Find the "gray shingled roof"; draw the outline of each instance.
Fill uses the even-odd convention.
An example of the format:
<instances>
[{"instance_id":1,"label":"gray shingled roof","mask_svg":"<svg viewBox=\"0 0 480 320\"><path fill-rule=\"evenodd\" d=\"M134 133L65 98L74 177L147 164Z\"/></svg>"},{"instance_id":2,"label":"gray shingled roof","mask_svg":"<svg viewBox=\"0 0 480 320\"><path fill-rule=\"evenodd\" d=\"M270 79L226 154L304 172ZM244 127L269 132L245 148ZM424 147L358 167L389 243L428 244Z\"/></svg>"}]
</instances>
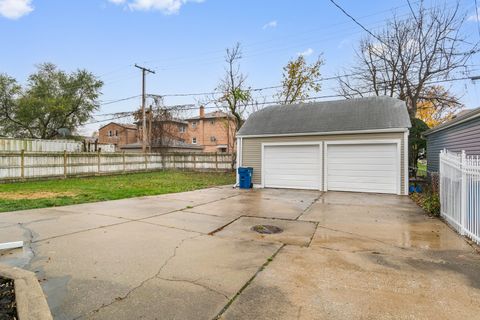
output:
<instances>
[{"instance_id":1,"label":"gray shingled roof","mask_svg":"<svg viewBox=\"0 0 480 320\"><path fill-rule=\"evenodd\" d=\"M427 136L433 133L453 126L457 124L458 123L462 123L469 120L474 118L480 115L480 108L475 108L477 109L469 110L464 110L457 114L453 119L439 125L428 130L423 133L424 136Z\"/></svg>"},{"instance_id":2,"label":"gray shingled roof","mask_svg":"<svg viewBox=\"0 0 480 320\"><path fill-rule=\"evenodd\" d=\"M410 128L411 124L405 102L394 98L382 96L354 99L307 103L294 105L278 105L265 108L252 114L238 132L238 136L281 134L318 133L341 131L349 131L383 129L402 128Z\"/></svg>"}]
</instances>

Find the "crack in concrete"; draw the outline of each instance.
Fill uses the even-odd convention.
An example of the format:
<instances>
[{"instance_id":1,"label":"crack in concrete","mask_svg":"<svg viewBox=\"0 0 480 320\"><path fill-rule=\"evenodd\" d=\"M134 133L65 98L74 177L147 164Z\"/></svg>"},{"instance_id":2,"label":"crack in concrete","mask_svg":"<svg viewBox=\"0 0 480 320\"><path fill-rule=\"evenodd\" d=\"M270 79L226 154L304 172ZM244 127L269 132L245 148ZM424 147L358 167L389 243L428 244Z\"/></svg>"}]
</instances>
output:
<instances>
[{"instance_id":1,"label":"crack in concrete","mask_svg":"<svg viewBox=\"0 0 480 320\"><path fill-rule=\"evenodd\" d=\"M310 204L310 205L305 208L295 219L296 220L297 220L307 212L314 204L322 198L324 193L322 191Z\"/></svg>"},{"instance_id":2,"label":"crack in concrete","mask_svg":"<svg viewBox=\"0 0 480 320\"><path fill-rule=\"evenodd\" d=\"M115 298L114 300L107 304L104 304L96 309L92 311L87 314L74 318L74 320L80 319L92 314L99 312L100 310L108 307L118 302L126 299L135 291L142 287L148 282L156 278L158 278L161 272L176 255L179 247L182 246L185 241L193 239L202 235L195 235L195 236L182 239L175 247L171 256L169 256L154 275L142 281L136 286L130 289L127 293L120 297Z\"/></svg>"},{"instance_id":3,"label":"crack in concrete","mask_svg":"<svg viewBox=\"0 0 480 320\"><path fill-rule=\"evenodd\" d=\"M227 300L229 300L229 297L225 294L219 291L209 287L199 282L197 282L201 279L193 280L183 279L179 279L165 278L158 276L157 278L165 281L178 282L184 282L189 283L194 285L199 286L207 290L222 296Z\"/></svg>"},{"instance_id":4,"label":"crack in concrete","mask_svg":"<svg viewBox=\"0 0 480 320\"><path fill-rule=\"evenodd\" d=\"M268 258L266 262L259 267L255 273L240 289L227 303L212 320L219 320L222 316L246 288L252 283L259 273L263 271L274 259L277 255L277 254L287 245L283 244Z\"/></svg>"},{"instance_id":5,"label":"crack in concrete","mask_svg":"<svg viewBox=\"0 0 480 320\"><path fill-rule=\"evenodd\" d=\"M28 260L25 265L21 266L24 268L27 267L27 270L30 265L32 261L37 255L37 253L33 245L34 241L33 240L35 236L34 235L34 231L27 227L28 223L27 224L23 223L18 223L18 227L23 230L27 239L27 240L24 241L24 249L25 249L30 253L30 257L28 257Z\"/></svg>"},{"instance_id":6,"label":"crack in concrete","mask_svg":"<svg viewBox=\"0 0 480 320\"><path fill-rule=\"evenodd\" d=\"M355 233L337 229L327 227L319 224L317 228L322 228L328 230L351 235L361 238L367 239L373 241L383 244L387 246L396 247L394 248L405 250L409 250L409 248L404 247L393 244L377 239Z\"/></svg>"}]
</instances>

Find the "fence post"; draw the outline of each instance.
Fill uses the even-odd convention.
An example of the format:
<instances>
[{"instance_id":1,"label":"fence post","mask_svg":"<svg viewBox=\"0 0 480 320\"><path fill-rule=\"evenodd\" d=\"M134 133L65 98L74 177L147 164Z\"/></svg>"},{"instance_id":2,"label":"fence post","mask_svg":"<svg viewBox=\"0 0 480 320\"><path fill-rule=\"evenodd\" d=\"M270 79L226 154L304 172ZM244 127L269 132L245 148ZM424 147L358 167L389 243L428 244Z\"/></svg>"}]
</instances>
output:
<instances>
[{"instance_id":1,"label":"fence post","mask_svg":"<svg viewBox=\"0 0 480 320\"><path fill-rule=\"evenodd\" d=\"M175 153L172 153L173 161L173 168L175 171L176 167L176 158Z\"/></svg>"},{"instance_id":2,"label":"fence post","mask_svg":"<svg viewBox=\"0 0 480 320\"><path fill-rule=\"evenodd\" d=\"M23 148L21 151L21 178L23 179L25 176L25 158L24 160L25 155L25 151Z\"/></svg>"},{"instance_id":3,"label":"fence post","mask_svg":"<svg viewBox=\"0 0 480 320\"><path fill-rule=\"evenodd\" d=\"M215 155L215 171L218 171L218 152L216 152Z\"/></svg>"},{"instance_id":4,"label":"fence post","mask_svg":"<svg viewBox=\"0 0 480 320\"><path fill-rule=\"evenodd\" d=\"M63 161L64 159L64 178L68 177L67 176L67 152L68 151L64 150Z\"/></svg>"},{"instance_id":5,"label":"fence post","mask_svg":"<svg viewBox=\"0 0 480 320\"><path fill-rule=\"evenodd\" d=\"M123 162L123 171L125 174L126 170L126 160L125 151L122 152Z\"/></svg>"},{"instance_id":6,"label":"fence post","mask_svg":"<svg viewBox=\"0 0 480 320\"><path fill-rule=\"evenodd\" d=\"M461 185L461 223L462 227L461 230L461 234L464 235L465 233L466 220L467 208L467 182L466 161L466 154L464 150L463 149L461 156L461 172L462 176Z\"/></svg>"},{"instance_id":7,"label":"fence post","mask_svg":"<svg viewBox=\"0 0 480 320\"><path fill-rule=\"evenodd\" d=\"M100 152L101 151L97 150L97 173L100 173L101 171L101 163Z\"/></svg>"},{"instance_id":8,"label":"fence post","mask_svg":"<svg viewBox=\"0 0 480 320\"><path fill-rule=\"evenodd\" d=\"M144 153L145 165L145 171L149 170L148 169L148 166L147 153Z\"/></svg>"},{"instance_id":9,"label":"fence post","mask_svg":"<svg viewBox=\"0 0 480 320\"><path fill-rule=\"evenodd\" d=\"M193 166L194 172L196 169L196 164L197 158L195 153L193 153Z\"/></svg>"}]
</instances>

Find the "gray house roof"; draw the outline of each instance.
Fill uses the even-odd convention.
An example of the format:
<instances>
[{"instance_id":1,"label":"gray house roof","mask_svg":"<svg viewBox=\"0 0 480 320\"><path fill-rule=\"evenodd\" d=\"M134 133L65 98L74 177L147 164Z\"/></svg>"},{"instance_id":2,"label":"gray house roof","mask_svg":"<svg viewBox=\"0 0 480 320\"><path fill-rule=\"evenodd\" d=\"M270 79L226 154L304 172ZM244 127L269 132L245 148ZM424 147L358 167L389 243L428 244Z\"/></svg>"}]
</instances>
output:
<instances>
[{"instance_id":1,"label":"gray house roof","mask_svg":"<svg viewBox=\"0 0 480 320\"><path fill-rule=\"evenodd\" d=\"M315 133L385 129L402 129L411 127L409 115L404 101L393 98L383 96L354 99L307 103L294 105L280 105L268 107L252 114L238 132L237 136Z\"/></svg>"},{"instance_id":2,"label":"gray house roof","mask_svg":"<svg viewBox=\"0 0 480 320\"><path fill-rule=\"evenodd\" d=\"M469 110L464 110L457 115L456 116L456 117L451 120L441 124L424 132L422 135L427 136L435 132L437 132L451 127L465 122L472 119L480 116L480 108L475 108L477 109Z\"/></svg>"}]
</instances>

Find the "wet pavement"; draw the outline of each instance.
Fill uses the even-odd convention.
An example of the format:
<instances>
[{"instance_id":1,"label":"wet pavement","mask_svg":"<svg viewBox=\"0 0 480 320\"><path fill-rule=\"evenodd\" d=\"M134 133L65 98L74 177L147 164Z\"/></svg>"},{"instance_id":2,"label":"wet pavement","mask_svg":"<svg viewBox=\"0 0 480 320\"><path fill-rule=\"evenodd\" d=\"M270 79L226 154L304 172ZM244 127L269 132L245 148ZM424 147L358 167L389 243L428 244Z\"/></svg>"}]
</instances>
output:
<instances>
[{"instance_id":1,"label":"wet pavement","mask_svg":"<svg viewBox=\"0 0 480 320\"><path fill-rule=\"evenodd\" d=\"M25 248L2 253L0 262L19 266L37 273L55 319L61 319L376 319L473 319L480 314L480 255L466 242L441 221L427 216L407 197L386 195L270 189L243 191L224 186L191 192L0 214L0 242L25 240ZM271 235L257 233L250 228L258 224L278 226L283 232Z\"/></svg>"}]
</instances>

